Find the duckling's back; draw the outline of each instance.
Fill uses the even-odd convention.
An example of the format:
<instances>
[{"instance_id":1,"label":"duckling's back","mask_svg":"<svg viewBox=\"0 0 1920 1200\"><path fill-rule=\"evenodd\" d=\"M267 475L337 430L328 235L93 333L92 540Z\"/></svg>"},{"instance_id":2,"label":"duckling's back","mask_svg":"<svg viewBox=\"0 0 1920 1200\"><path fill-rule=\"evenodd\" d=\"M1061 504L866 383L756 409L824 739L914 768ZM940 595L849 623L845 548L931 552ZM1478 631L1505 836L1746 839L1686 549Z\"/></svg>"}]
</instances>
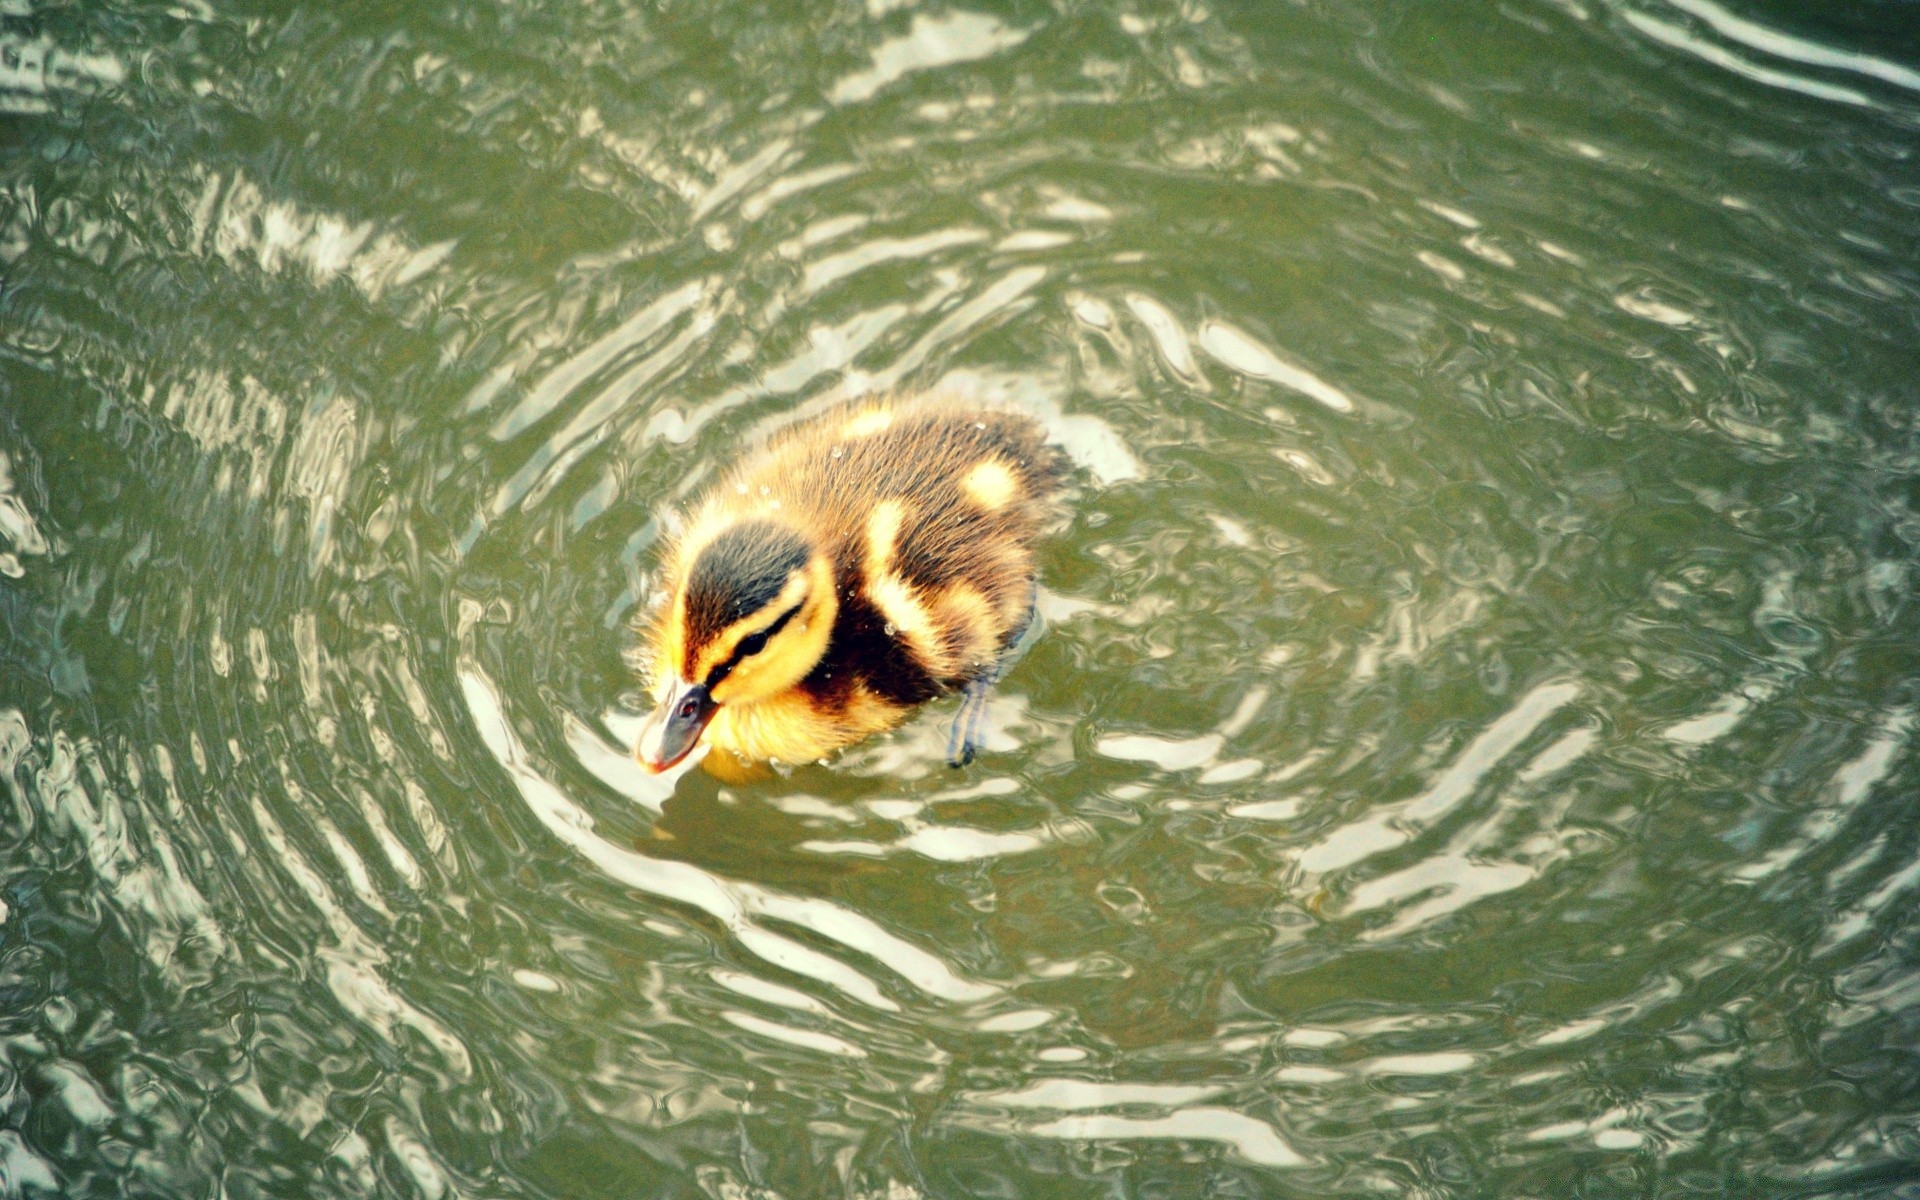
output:
<instances>
[{"instance_id":1,"label":"duckling's back","mask_svg":"<svg viewBox=\"0 0 1920 1200\"><path fill-rule=\"evenodd\" d=\"M775 437L765 456L734 482L752 497L777 500L793 519L817 531L833 562L842 600L832 648L809 684L820 689L857 685L903 706L961 686L998 661L1027 623L1033 600L1032 541L1052 512L1061 466L1037 422L1026 415L935 400L912 403L866 402L833 410Z\"/></svg>"}]
</instances>

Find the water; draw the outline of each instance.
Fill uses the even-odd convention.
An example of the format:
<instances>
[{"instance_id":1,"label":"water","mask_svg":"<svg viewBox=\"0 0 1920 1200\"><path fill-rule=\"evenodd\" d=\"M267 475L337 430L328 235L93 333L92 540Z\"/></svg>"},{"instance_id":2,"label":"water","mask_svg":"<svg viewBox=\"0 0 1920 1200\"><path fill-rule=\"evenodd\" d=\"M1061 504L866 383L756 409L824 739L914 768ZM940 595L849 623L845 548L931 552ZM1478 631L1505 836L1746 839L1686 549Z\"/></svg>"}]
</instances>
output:
<instances>
[{"instance_id":1,"label":"water","mask_svg":"<svg viewBox=\"0 0 1920 1200\"><path fill-rule=\"evenodd\" d=\"M1383 4L859 5L69 5L3 0L0 27L0 1196L450 1197L1902 1196L1920 1189L1914 552L1920 439L1911 351L1920 281L1920 41L1884 3L1814 13L1757 0L1505 0L1471 10ZM640 700L623 662L664 521L757 428L837 394L943 384L1038 411L1076 461L1070 520L1043 550L1047 629L999 693L992 750L963 773L940 765L951 703L837 761L756 785L648 781L624 760Z\"/></svg>"}]
</instances>

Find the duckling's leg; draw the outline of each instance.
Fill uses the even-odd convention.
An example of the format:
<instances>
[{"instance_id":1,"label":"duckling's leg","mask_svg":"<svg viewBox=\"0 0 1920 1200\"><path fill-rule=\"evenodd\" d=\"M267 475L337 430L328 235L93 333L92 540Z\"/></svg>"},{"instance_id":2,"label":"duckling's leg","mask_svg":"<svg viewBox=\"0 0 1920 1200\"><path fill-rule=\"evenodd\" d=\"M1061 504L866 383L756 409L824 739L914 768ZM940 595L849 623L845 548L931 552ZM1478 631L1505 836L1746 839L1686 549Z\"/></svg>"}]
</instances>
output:
<instances>
[{"instance_id":1,"label":"duckling's leg","mask_svg":"<svg viewBox=\"0 0 1920 1200\"><path fill-rule=\"evenodd\" d=\"M948 752L948 766L958 769L970 764L984 741L987 700L997 676L997 663L967 684L960 709L956 716L950 737Z\"/></svg>"},{"instance_id":2,"label":"duckling's leg","mask_svg":"<svg viewBox=\"0 0 1920 1200\"><path fill-rule=\"evenodd\" d=\"M1038 612L1036 587L1018 632L998 659L969 681L964 690L961 707L956 717L949 740L948 765L956 769L969 765L986 741L988 698L993 687L1038 635L1041 625Z\"/></svg>"}]
</instances>

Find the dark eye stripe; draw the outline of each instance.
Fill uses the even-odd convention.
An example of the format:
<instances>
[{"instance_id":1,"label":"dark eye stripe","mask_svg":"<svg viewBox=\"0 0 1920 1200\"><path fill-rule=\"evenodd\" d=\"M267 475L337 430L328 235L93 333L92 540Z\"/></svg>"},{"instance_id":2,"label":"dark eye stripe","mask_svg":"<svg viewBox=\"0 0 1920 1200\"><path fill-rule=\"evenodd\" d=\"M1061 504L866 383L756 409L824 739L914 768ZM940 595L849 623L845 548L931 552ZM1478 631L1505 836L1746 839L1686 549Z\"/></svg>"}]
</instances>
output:
<instances>
[{"instance_id":1,"label":"dark eye stripe","mask_svg":"<svg viewBox=\"0 0 1920 1200\"><path fill-rule=\"evenodd\" d=\"M802 605L796 604L782 614L765 629L743 639L737 644L728 659L713 670L704 685L710 690L716 686L745 658L760 651L772 637L780 631L799 610Z\"/></svg>"}]
</instances>

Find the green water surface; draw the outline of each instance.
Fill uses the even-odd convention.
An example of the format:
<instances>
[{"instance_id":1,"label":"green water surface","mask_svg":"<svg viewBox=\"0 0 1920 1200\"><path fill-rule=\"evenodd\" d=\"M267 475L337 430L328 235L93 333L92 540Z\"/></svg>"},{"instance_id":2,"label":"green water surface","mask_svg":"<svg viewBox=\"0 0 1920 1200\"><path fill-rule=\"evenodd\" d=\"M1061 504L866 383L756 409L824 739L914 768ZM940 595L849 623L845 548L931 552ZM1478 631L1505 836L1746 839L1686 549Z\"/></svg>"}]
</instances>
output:
<instances>
[{"instance_id":1,"label":"green water surface","mask_svg":"<svg viewBox=\"0 0 1920 1200\"><path fill-rule=\"evenodd\" d=\"M703 1197L713 1200L1155 1197L1920 1197L1920 699L1914 559L1920 536L1920 17L1907 4L1689 0L958 2L0 0L0 1197ZM624 660L677 508L759 431L803 408L873 389L942 387L1035 411L1075 464L1066 520L1042 550L1044 633L998 692L990 751L962 772L941 765L952 702L834 761L747 785L645 777L625 757L644 701Z\"/></svg>"}]
</instances>

